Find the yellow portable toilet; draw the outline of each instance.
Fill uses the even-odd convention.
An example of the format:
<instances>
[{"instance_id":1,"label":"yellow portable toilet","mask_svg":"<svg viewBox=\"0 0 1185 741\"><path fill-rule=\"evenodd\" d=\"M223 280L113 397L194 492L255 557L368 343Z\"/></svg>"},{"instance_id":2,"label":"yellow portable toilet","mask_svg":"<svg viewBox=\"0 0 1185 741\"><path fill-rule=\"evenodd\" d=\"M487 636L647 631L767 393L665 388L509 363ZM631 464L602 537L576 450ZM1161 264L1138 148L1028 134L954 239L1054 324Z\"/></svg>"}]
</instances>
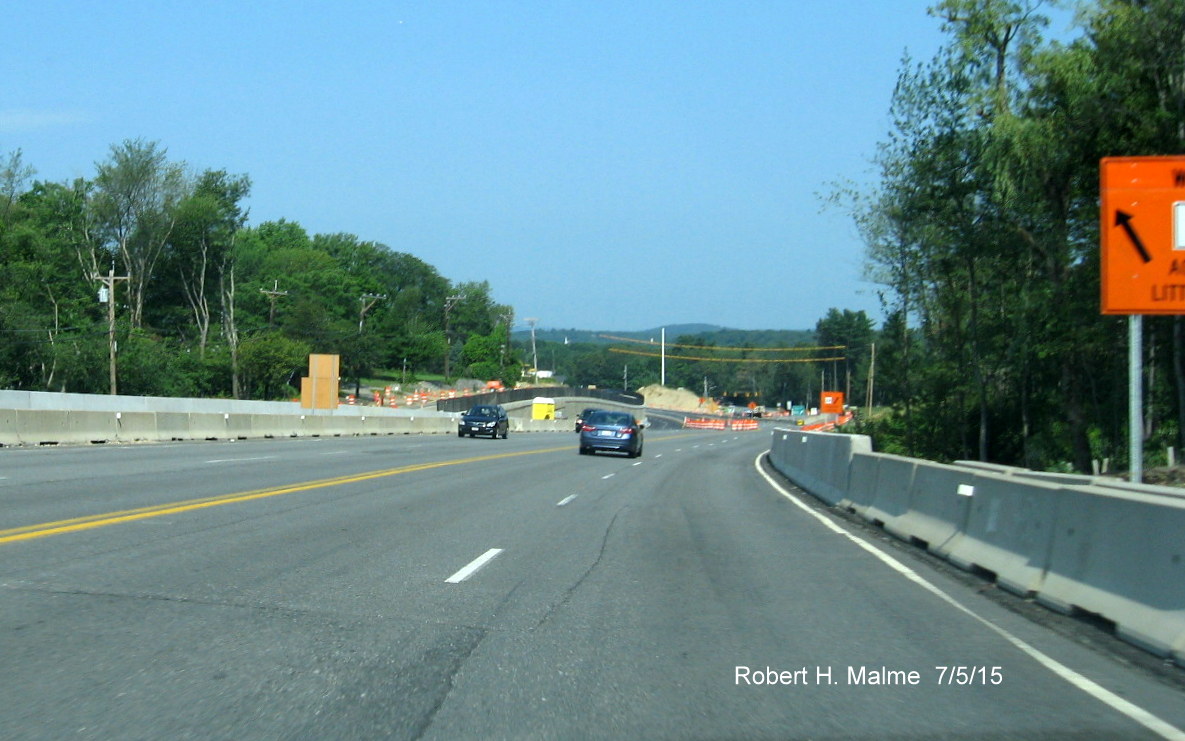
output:
<instances>
[{"instance_id":1,"label":"yellow portable toilet","mask_svg":"<svg viewBox=\"0 0 1185 741\"><path fill-rule=\"evenodd\" d=\"M533 399L532 412L532 419L539 420L555 420L555 403L554 399L545 397L537 397Z\"/></svg>"}]
</instances>

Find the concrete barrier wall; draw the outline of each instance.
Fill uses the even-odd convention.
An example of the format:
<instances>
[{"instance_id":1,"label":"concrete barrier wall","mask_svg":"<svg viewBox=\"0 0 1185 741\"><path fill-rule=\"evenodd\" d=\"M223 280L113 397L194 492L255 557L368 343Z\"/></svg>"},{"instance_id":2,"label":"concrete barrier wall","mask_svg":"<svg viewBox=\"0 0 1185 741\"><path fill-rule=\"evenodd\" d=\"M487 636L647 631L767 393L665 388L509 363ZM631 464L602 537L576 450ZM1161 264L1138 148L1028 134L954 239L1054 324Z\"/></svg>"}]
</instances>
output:
<instances>
[{"instance_id":1,"label":"concrete barrier wall","mask_svg":"<svg viewBox=\"0 0 1185 741\"><path fill-rule=\"evenodd\" d=\"M116 412L115 417L115 440L122 442L156 441L160 439L157 427L157 414L150 412Z\"/></svg>"},{"instance_id":2,"label":"concrete barrier wall","mask_svg":"<svg viewBox=\"0 0 1185 741\"><path fill-rule=\"evenodd\" d=\"M297 402L155 397L0 390L0 408L30 411L98 411L119 412L238 413L285 414L300 408ZM343 413L355 413L349 410L365 408L357 407L342 407Z\"/></svg>"},{"instance_id":3,"label":"concrete barrier wall","mask_svg":"<svg viewBox=\"0 0 1185 741\"><path fill-rule=\"evenodd\" d=\"M18 411L14 409L0 409L0 446L9 446L20 445L22 442L19 433Z\"/></svg>"},{"instance_id":4,"label":"concrete barrier wall","mask_svg":"<svg viewBox=\"0 0 1185 741\"><path fill-rule=\"evenodd\" d=\"M1014 476L1020 478L1027 478L1065 486L1094 486L1136 493L1152 493L1176 498L1185 499L1185 489L1175 487L1133 483L1113 476L1096 476L1083 474L1043 472L1017 467L971 461L956 461L955 465Z\"/></svg>"},{"instance_id":5,"label":"concrete barrier wall","mask_svg":"<svg viewBox=\"0 0 1185 741\"><path fill-rule=\"evenodd\" d=\"M182 440L211 440L319 436L351 436L416 434L448 434L456 431L456 415L428 409L391 409L379 407L346 406L333 410L303 410L295 402L260 402L214 399L182 399L11 391L0 391L0 446L78 444L109 442L125 443ZM513 418L513 430L521 432L570 431L570 420L537 420Z\"/></svg>"},{"instance_id":6,"label":"concrete barrier wall","mask_svg":"<svg viewBox=\"0 0 1185 741\"><path fill-rule=\"evenodd\" d=\"M868 520L872 519L867 514L869 507L872 503L877 484L881 454L869 453L854 456L852 462L849 474L849 486L846 495L837 505L851 512L856 513ZM781 466L775 463L775 467L781 470ZM771 448L771 459L773 453Z\"/></svg>"},{"instance_id":7,"label":"concrete barrier wall","mask_svg":"<svg viewBox=\"0 0 1185 741\"><path fill-rule=\"evenodd\" d=\"M70 411L65 413L65 430L62 442L73 443L82 443L106 441L116 439L118 430L116 413L106 412ZM58 414L55 412L44 412L50 414Z\"/></svg>"},{"instance_id":8,"label":"concrete barrier wall","mask_svg":"<svg viewBox=\"0 0 1185 741\"><path fill-rule=\"evenodd\" d=\"M228 414L224 414L224 419L226 426L226 435L228 438L241 439L249 439L255 436L252 427L251 422L254 415L246 414Z\"/></svg>"},{"instance_id":9,"label":"concrete barrier wall","mask_svg":"<svg viewBox=\"0 0 1185 741\"><path fill-rule=\"evenodd\" d=\"M155 412L157 441L168 441L189 439L190 431L190 414L183 412Z\"/></svg>"},{"instance_id":10,"label":"concrete barrier wall","mask_svg":"<svg viewBox=\"0 0 1185 741\"><path fill-rule=\"evenodd\" d=\"M1099 486L1092 483L1097 477L1050 475L990 465L948 465L864 451L862 441L849 446L850 456L838 453L844 446L802 437L818 434L781 429L774 431L769 457L772 465L809 493L854 513L899 538L925 547L956 565L995 580L1001 587L1060 611L1093 613L1113 622L1118 636L1159 656L1169 657L1185 667L1185 537L1185 499L1181 492L1131 484ZM844 471L823 471L821 466L836 466Z\"/></svg>"},{"instance_id":11,"label":"concrete barrier wall","mask_svg":"<svg viewBox=\"0 0 1185 741\"><path fill-rule=\"evenodd\" d=\"M565 432L572 433L575 439L574 425L574 421L569 419L551 420L519 419L521 420L513 420L522 424L512 429L522 432Z\"/></svg>"},{"instance_id":12,"label":"concrete barrier wall","mask_svg":"<svg viewBox=\"0 0 1185 741\"><path fill-rule=\"evenodd\" d=\"M788 459L787 452L789 446L785 443L791 431L778 428L773 431L773 440L768 455L771 462L774 467L788 476L791 475L786 471L793 471L794 468Z\"/></svg>"},{"instance_id":13,"label":"concrete barrier wall","mask_svg":"<svg viewBox=\"0 0 1185 741\"><path fill-rule=\"evenodd\" d=\"M252 435L257 438L277 438L292 437L296 435L297 428L289 416L258 414L249 415Z\"/></svg>"},{"instance_id":14,"label":"concrete barrier wall","mask_svg":"<svg viewBox=\"0 0 1185 741\"><path fill-rule=\"evenodd\" d=\"M897 526L897 521L908 514L914 475L918 464L917 460L886 454L867 453L855 456L853 462L853 470L867 469L869 473L861 476L859 487L851 486L844 501L848 503L848 507L868 521L883 526L891 532L904 532L903 528Z\"/></svg>"},{"instance_id":15,"label":"concrete barrier wall","mask_svg":"<svg viewBox=\"0 0 1185 741\"><path fill-rule=\"evenodd\" d=\"M68 421L69 412L63 410L45 411L18 410L15 416L15 428L17 437L21 444L29 445L56 444L64 444L77 441L71 439L72 434Z\"/></svg>"},{"instance_id":16,"label":"concrete barrier wall","mask_svg":"<svg viewBox=\"0 0 1185 741\"><path fill-rule=\"evenodd\" d=\"M865 436L842 435L782 429L778 428L773 434L782 442L778 446L779 468L798 485L832 504L836 504L847 495L851 463L854 453L871 453L871 439Z\"/></svg>"},{"instance_id":17,"label":"concrete barrier wall","mask_svg":"<svg viewBox=\"0 0 1185 741\"><path fill-rule=\"evenodd\" d=\"M1011 481L999 476L977 476L963 536L951 549L946 558L963 569L991 573L1001 587L1021 596L1033 596L1041 590L1048 565L1053 530L1065 496L1063 488L1036 481Z\"/></svg>"},{"instance_id":18,"label":"concrete barrier wall","mask_svg":"<svg viewBox=\"0 0 1185 741\"><path fill-rule=\"evenodd\" d=\"M455 434L457 429L457 420L441 417L428 416L430 417L418 417L414 418L415 424L411 432L422 434Z\"/></svg>"},{"instance_id":19,"label":"concrete barrier wall","mask_svg":"<svg viewBox=\"0 0 1185 741\"><path fill-rule=\"evenodd\" d=\"M892 527L898 536L911 541L919 541L930 551L941 556L947 556L957 544L966 528L967 518L974 490L975 474L956 467L928 462L916 462L909 493L909 503L905 513L893 520ZM890 529L890 523L886 522L886 529Z\"/></svg>"},{"instance_id":20,"label":"concrete barrier wall","mask_svg":"<svg viewBox=\"0 0 1185 741\"><path fill-rule=\"evenodd\" d=\"M1047 572L1036 600L1061 611L1080 610L1101 615L1115 622L1118 636L1165 657L1174 653L1178 663L1185 663L1185 566L1185 502L1160 497L1116 492L1098 488L1070 489L1054 528Z\"/></svg>"},{"instance_id":21,"label":"concrete barrier wall","mask_svg":"<svg viewBox=\"0 0 1185 741\"><path fill-rule=\"evenodd\" d=\"M187 415L189 419L189 436L182 439L205 440L219 440L228 438L225 414L211 413L191 413Z\"/></svg>"}]
</instances>

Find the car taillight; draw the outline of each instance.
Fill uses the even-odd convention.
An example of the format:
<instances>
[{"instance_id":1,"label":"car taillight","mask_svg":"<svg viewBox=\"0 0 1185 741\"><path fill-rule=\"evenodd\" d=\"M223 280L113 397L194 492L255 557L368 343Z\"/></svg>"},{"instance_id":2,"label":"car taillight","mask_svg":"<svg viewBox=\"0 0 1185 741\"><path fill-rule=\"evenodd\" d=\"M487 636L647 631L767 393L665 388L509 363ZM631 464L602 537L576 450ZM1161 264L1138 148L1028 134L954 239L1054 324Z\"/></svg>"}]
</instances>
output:
<instances>
[{"instance_id":1,"label":"car taillight","mask_svg":"<svg viewBox=\"0 0 1185 741\"><path fill-rule=\"evenodd\" d=\"M632 427L628 427L621 430L621 434L634 434L636 431L636 429Z\"/></svg>"},{"instance_id":2,"label":"car taillight","mask_svg":"<svg viewBox=\"0 0 1185 741\"><path fill-rule=\"evenodd\" d=\"M592 426L588 425L582 425L581 430L583 432L588 432L595 431L596 428Z\"/></svg>"}]
</instances>

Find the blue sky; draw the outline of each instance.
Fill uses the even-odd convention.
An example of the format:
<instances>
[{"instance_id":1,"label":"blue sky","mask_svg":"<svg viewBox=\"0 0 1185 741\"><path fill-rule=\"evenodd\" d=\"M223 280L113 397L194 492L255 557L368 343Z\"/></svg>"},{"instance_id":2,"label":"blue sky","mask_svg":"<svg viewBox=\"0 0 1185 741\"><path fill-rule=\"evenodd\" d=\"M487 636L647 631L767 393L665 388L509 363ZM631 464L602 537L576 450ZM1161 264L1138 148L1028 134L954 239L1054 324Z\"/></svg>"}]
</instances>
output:
<instances>
[{"instance_id":1,"label":"blue sky","mask_svg":"<svg viewBox=\"0 0 1185 741\"><path fill-rule=\"evenodd\" d=\"M135 137L162 143L172 160L251 176L250 224L286 217L314 233L348 232L421 257L453 281L489 280L495 299L545 327L632 330L699 321L744 329L809 328L832 307L880 313L875 286L862 280L863 246L844 212L824 208L819 196L839 181L869 182L876 145L887 135L889 99L904 52L928 60L944 41L938 22L925 13L930 0L849 0L845 2L664 2L603 0L518 2L64 2L40 0L9 5L0 59L6 82L0 100L0 154L20 149L41 180L91 177L113 144Z\"/></svg>"}]
</instances>

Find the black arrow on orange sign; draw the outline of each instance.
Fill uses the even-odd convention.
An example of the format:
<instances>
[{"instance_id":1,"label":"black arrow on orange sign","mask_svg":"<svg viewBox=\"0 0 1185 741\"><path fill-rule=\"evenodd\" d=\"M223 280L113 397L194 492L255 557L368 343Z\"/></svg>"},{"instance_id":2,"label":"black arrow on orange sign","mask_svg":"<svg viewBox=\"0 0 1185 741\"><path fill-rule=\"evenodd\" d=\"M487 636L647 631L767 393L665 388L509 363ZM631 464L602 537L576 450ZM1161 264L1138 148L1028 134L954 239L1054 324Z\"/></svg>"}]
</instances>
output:
<instances>
[{"instance_id":1,"label":"black arrow on orange sign","mask_svg":"<svg viewBox=\"0 0 1185 741\"><path fill-rule=\"evenodd\" d=\"M1115 225L1123 228L1142 258L1145 263L1151 262L1152 259L1139 236L1130 222L1134 217L1130 214L1117 210L1116 212Z\"/></svg>"}]
</instances>

